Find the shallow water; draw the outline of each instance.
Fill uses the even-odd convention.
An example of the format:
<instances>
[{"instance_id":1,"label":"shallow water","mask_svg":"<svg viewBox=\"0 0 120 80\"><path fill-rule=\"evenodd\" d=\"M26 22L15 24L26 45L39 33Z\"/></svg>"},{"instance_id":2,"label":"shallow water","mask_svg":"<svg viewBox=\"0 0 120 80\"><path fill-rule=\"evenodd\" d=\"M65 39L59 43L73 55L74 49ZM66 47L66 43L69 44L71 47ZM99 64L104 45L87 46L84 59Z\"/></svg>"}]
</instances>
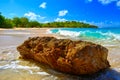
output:
<instances>
[{"instance_id":1,"label":"shallow water","mask_svg":"<svg viewBox=\"0 0 120 80\"><path fill-rule=\"evenodd\" d=\"M7 30L9 31L0 31L0 80L33 80L120 80L120 50L120 46L116 45L118 46L112 45L112 46L106 43L107 44L103 45L109 49L108 60L110 61L111 67L111 68L105 71L100 73L99 75L95 76L91 76L87 77L71 75L58 72L53 70L49 68L44 66L45 65L38 65L40 64L33 62L35 61L30 61L19 59L19 55L20 56L16 49L16 45L17 46L30 36L34 36L28 31L16 31L10 30L12 31ZM20 32L19 33L19 34L16 33ZM101 44L103 44L102 42Z\"/></svg>"}]
</instances>

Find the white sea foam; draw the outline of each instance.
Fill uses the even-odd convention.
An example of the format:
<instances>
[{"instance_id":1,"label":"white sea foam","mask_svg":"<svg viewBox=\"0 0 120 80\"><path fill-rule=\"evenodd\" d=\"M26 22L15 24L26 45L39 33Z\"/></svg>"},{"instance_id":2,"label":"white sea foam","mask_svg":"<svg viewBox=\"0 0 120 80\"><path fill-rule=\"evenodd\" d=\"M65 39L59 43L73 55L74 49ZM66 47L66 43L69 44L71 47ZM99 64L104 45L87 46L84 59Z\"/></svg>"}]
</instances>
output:
<instances>
[{"instance_id":1,"label":"white sea foam","mask_svg":"<svg viewBox=\"0 0 120 80\"><path fill-rule=\"evenodd\" d=\"M30 74L34 74L45 75L50 75L46 72L38 71L40 72L36 71L34 71L30 69L28 69L28 71Z\"/></svg>"},{"instance_id":2,"label":"white sea foam","mask_svg":"<svg viewBox=\"0 0 120 80\"><path fill-rule=\"evenodd\" d=\"M48 73L44 72L37 72L37 74L44 75L50 75Z\"/></svg>"},{"instance_id":3,"label":"white sea foam","mask_svg":"<svg viewBox=\"0 0 120 80\"><path fill-rule=\"evenodd\" d=\"M65 30L60 30L56 33L58 34L66 36L76 37L79 36L80 33L78 32L69 31Z\"/></svg>"},{"instance_id":4,"label":"white sea foam","mask_svg":"<svg viewBox=\"0 0 120 80\"><path fill-rule=\"evenodd\" d=\"M108 32L96 31L84 30L86 31L79 31L65 30L59 29L55 32L49 31L49 33L53 33L65 36L73 37L77 37L87 39L95 39L99 40L97 39L102 40L115 40L120 41L120 34L113 33L109 31Z\"/></svg>"},{"instance_id":5,"label":"white sea foam","mask_svg":"<svg viewBox=\"0 0 120 80\"><path fill-rule=\"evenodd\" d=\"M9 64L5 64L7 65L0 66L0 69L27 69L25 70L32 69L39 69L39 67L31 66L25 66L17 64L20 62L18 61L14 61Z\"/></svg>"}]
</instances>

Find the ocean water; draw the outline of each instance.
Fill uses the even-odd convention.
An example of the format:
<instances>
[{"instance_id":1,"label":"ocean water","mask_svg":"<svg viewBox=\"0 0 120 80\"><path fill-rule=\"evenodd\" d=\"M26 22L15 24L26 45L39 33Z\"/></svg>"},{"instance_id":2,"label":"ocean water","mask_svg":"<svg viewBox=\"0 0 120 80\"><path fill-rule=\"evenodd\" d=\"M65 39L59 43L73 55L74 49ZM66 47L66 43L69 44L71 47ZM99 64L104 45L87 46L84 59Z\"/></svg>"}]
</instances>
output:
<instances>
[{"instance_id":1,"label":"ocean water","mask_svg":"<svg viewBox=\"0 0 120 80\"><path fill-rule=\"evenodd\" d=\"M64 38L69 38L75 40L84 40L93 42L104 45L108 46L119 46L120 40L120 28L59 28L57 29L53 29L49 31L50 33L55 34ZM109 45L108 44L109 42Z\"/></svg>"},{"instance_id":2,"label":"ocean water","mask_svg":"<svg viewBox=\"0 0 120 80\"><path fill-rule=\"evenodd\" d=\"M0 80L120 80L120 29L106 29L94 29L86 28L88 29L80 28L57 28L55 29L47 30L46 34L42 29L32 30L34 29L27 30L29 29L23 30L16 30L12 29L10 30L0 30ZM74 40L84 40L94 42L100 44L104 46L109 50L108 55L108 59L110 63L111 67L107 70L99 74L98 76L94 77L88 77L78 76L66 74L59 72L53 70L45 66L39 64L32 61L30 61L19 59L20 55L18 51L16 49L17 46L24 42L28 37L39 36L40 36L40 34L49 36L50 34L54 35L58 38L68 38Z\"/></svg>"}]
</instances>

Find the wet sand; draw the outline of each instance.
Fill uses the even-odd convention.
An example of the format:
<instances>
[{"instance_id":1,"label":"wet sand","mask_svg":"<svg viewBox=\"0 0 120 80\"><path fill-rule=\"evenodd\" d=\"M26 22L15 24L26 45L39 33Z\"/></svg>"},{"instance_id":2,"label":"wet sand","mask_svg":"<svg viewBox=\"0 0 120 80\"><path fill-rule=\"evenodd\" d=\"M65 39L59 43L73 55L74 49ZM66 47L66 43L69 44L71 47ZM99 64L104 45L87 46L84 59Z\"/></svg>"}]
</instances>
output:
<instances>
[{"instance_id":1,"label":"wet sand","mask_svg":"<svg viewBox=\"0 0 120 80\"><path fill-rule=\"evenodd\" d=\"M49 28L28 28L30 29L22 28L17 28L15 29L0 29L0 80L34 80L120 80L120 46L106 46L109 50L108 58L109 62L110 60L111 68L100 74L99 76L95 77L86 77L71 75L66 74L54 71L54 70L49 69L49 68L42 65L36 64L36 63L32 61L28 61L20 59L19 58L20 55L19 54L16 49L16 47L29 37L40 36L48 36L59 37L59 36L47 33L47 30L48 32Z\"/></svg>"}]
</instances>

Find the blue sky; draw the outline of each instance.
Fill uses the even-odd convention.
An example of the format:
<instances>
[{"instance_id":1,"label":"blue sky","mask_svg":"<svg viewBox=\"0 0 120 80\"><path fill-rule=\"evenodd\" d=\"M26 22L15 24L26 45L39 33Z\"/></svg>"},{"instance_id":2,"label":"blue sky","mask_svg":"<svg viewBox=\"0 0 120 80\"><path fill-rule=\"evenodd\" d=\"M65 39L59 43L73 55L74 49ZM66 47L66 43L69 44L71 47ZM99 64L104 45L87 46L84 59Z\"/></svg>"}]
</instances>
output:
<instances>
[{"instance_id":1,"label":"blue sky","mask_svg":"<svg viewBox=\"0 0 120 80\"><path fill-rule=\"evenodd\" d=\"M92 24L94 24L100 27L120 27L120 0L0 0L0 11L2 14L3 15L8 18L12 18L16 16L19 17L27 17L31 20L38 20L36 21L47 23L45 22L62 21L69 21L73 20L80 21Z\"/></svg>"}]
</instances>

